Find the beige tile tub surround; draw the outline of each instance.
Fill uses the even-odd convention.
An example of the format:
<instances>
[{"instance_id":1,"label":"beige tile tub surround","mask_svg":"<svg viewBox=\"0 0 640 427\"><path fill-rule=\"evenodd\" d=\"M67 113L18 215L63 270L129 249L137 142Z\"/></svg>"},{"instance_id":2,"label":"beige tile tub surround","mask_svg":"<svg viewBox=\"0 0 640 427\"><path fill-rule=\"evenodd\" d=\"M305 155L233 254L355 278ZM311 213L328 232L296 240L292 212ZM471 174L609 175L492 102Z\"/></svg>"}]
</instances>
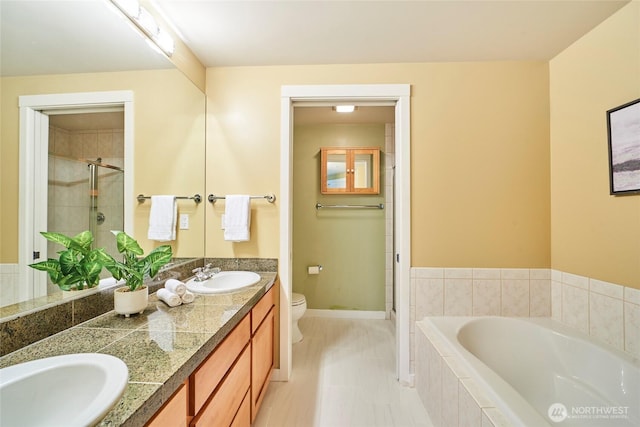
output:
<instances>
[{"instance_id":1,"label":"beige tile tub surround","mask_svg":"<svg viewBox=\"0 0 640 427\"><path fill-rule=\"evenodd\" d=\"M552 318L575 328L616 348L627 352L640 358L640 290L569 273L551 269L552 279Z\"/></svg>"},{"instance_id":2,"label":"beige tile tub surround","mask_svg":"<svg viewBox=\"0 0 640 427\"><path fill-rule=\"evenodd\" d=\"M476 268L448 268L414 267L411 273L411 304L410 308L411 324L411 370L415 372L416 345L415 338L415 322L427 316L483 316L487 315L517 317L550 317L628 353L640 358L640 290L552 269Z\"/></svg>"},{"instance_id":3,"label":"beige tile tub surround","mask_svg":"<svg viewBox=\"0 0 640 427\"><path fill-rule=\"evenodd\" d=\"M415 322L427 316L482 316L547 317L551 315L551 273L550 269L480 268L416 268L411 269L411 301L410 312L411 320L410 339L411 368L415 373Z\"/></svg>"},{"instance_id":4,"label":"beige tile tub surround","mask_svg":"<svg viewBox=\"0 0 640 427\"><path fill-rule=\"evenodd\" d=\"M511 425L503 414L492 402L482 390L481 386L473 379L469 375L462 363L453 353L448 344L427 324L421 323L417 325L421 332L416 335L419 363L417 363L416 382L416 389L422 401L426 403L430 418L435 426L467 426L498 427Z\"/></svg>"}]
</instances>

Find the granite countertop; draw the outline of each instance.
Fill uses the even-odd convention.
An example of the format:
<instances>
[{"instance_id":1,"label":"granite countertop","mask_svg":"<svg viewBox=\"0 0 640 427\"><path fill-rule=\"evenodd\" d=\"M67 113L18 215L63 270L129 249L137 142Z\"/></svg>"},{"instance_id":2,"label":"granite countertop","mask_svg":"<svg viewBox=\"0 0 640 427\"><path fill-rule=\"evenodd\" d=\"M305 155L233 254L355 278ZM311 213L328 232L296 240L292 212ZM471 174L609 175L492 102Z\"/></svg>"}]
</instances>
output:
<instances>
[{"instance_id":1,"label":"granite countertop","mask_svg":"<svg viewBox=\"0 0 640 427\"><path fill-rule=\"evenodd\" d=\"M147 422L177 389L251 309L274 283L277 274L272 272L261 273L261 280L257 284L233 293L212 295L197 295L193 303L171 308L157 299L155 293L149 296L149 304L143 314L126 318L111 311L23 348L0 358L0 368L32 360L64 354L94 352L109 354L120 358L127 364L129 371L129 382L122 398L101 422L99 426L140 426Z\"/></svg>"}]
</instances>

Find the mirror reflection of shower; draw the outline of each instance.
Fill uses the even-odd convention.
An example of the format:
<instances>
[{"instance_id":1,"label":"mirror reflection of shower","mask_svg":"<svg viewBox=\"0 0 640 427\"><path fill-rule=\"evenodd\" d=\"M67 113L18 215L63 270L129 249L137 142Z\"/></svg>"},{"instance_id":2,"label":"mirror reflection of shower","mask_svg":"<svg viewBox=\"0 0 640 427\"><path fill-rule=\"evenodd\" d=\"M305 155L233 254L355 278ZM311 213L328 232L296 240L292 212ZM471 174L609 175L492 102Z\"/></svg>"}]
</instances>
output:
<instances>
[{"instance_id":1,"label":"mirror reflection of shower","mask_svg":"<svg viewBox=\"0 0 640 427\"><path fill-rule=\"evenodd\" d=\"M50 115L48 174L48 231L54 231L73 236L85 230L90 230L94 236L94 246L103 248L114 257L118 255L114 239L110 230L124 230L124 119L122 111L89 113ZM50 258L63 248L49 242L48 253ZM49 283L48 294L58 292L58 287Z\"/></svg>"}]
</instances>

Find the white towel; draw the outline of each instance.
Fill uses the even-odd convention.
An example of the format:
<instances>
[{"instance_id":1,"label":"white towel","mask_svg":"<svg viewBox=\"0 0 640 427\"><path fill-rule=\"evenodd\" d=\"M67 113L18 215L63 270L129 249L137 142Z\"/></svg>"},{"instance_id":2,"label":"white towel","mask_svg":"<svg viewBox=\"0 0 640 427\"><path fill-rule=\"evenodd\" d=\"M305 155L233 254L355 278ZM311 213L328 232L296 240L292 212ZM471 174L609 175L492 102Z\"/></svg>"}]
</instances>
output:
<instances>
[{"instance_id":1,"label":"white towel","mask_svg":"<svg viewBox=\"0 0 640 427\"><path fill-rule=\"evenodd\" d=\"M250 223L251 215L250 196L246 195L227 195L225 198L225 224L224 239L228 241L241 242L250 240Z\"/></svg>"},{"instance_id":2,"label":"white towel","mask_svg":"<svg viewBox=\"0 0 640 427\"><path fill-rule=\"evenodd\" d=\"M178 306L182 304L182 300L180 296L172 292L165 288L160 288L156 293L158 299L162 301L171 307Z\"/></svg>"},{"instance_id":3,"label":"white towel","mask_svg":"<svg viewBox=\"0 0 640 427\"><path fill-rule=\"evenodd\" d=\"M168 279L165 283L164 287L170 291L180 296L184 295L184 294L187 290L186 285L182 282L178 280L174 279Z\"/></svg>"},{"instance_id":4,"label":"white towel","mask_svg":"<svg viewBox=\"0 0 640 427\"><path fill-rule=\"evenodd\" d=\"M181 297L182 303L187 304L191 303L195 300L195 296L192 292L188 291L186 291Z\"/></svg>"},{"instance_id":5,"label":"white towel","mask_svg":"<svg viewBox=\"0 0 640 427\"><path fill-rule=\"evenodd\" d=\"M163 196L151 196L151 205L149 218L148 239L159 241L171 241L176 239L176 227L177 209L176 196L172 195L165 195Z\"/></svg>"}]
</instances>

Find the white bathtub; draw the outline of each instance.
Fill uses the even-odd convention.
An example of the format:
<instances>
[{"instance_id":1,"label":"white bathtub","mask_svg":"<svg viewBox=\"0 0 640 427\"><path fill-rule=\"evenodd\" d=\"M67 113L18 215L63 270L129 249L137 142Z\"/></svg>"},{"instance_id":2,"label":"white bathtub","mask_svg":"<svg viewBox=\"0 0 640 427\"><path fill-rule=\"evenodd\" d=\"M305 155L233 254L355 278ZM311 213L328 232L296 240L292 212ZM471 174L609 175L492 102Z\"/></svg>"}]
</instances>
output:
<instances>
[{"instance_id":1,"label":"white bathtub","mask_svg":"<svg viewBox=\"0 0 640 427\"><path fill-rule=\"evenodd\" d=\"M473 425L476 412L472 410L467 414L468 405L463 405L463 394L469 391L479 408L481 417L485 417L496 425L502 424L520 426L608 426L623 427L640 426L640 361L621 351L592 341L589 337L548 318L464 317L433 317L417 322L416 337L417 351L428 351L431 344L431 357L416 355L416 384L435 425L447 425L454 422L464 425ZM436 395L439 380L441 390L453 389L446 383L455 377L461 386L459 412L455 415L450 396ZM439 364L446 371L438 376L437 368L423 364ZM455 375L446 375L449 368Z\"/></svg>"}]
</instances>

